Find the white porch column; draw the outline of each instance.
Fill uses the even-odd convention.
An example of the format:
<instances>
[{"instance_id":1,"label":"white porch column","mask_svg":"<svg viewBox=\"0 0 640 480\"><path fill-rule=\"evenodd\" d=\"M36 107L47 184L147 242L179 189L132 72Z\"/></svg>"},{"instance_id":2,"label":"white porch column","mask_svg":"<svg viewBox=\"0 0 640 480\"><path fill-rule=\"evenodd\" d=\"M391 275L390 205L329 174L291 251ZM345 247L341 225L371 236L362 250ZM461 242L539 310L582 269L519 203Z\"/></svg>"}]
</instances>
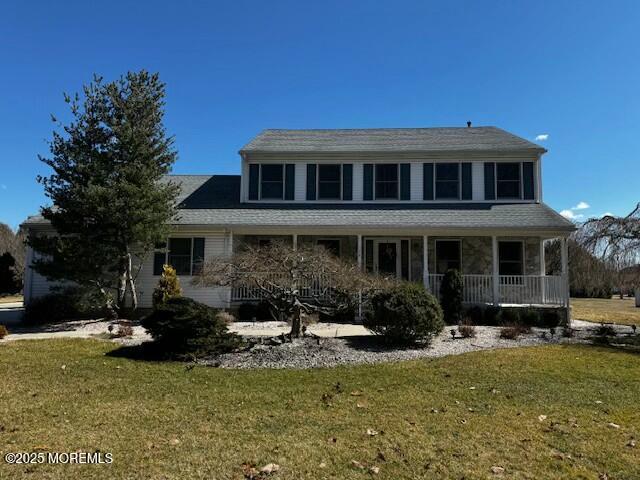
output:
<instances>
[{"instance_id":1,"label":"white porch column","mask_svg":"<svg viewBox=\"0 0 640 480\"><path fill-rule=\"evenodd\" d=\"M297 234L293 234L292 236L292 240L293 250L296 251L298 246L298 236Z\"/></svg>"},{"instance_id":2,"label":"white porch column","mask_svg":"<svg viewBox=\"0 0 640 480\"><path fill-rule=\"evenodd\" d=\"M423 282L424 288L428 290L430 289L429 282L429 271L428 266L429 262L428 253L428 236L423 234Z\"/></svg>"},{"instance_id":3,"label":"white porch column","mask_svg":"<svg viewBox=\"0 0 640 480\"><path fill-rule=\"evenodd\" d=\"M546 270L545 249L545 241L542 237L540 240L539 263L540 261L540 273L541 277L546 275Z\"/></svg>"},{"instance_id":4,"label":"white porch column","mask_svg":"<svg viewBox=\"0 0 640 480\"><path fill-rule=\"evenodd\" d=\"M545 245L545 241L544 238L540 238L539 262L539 274L541 277L539 281L540 288L541 302L542 304L546 304L546 293L547 281L545 277L546 275Z\"/></svg>"},{"instance_id":5,"label":"white porch column","mask_svg":"<svg viewBox=\"0 0 640 480\"><path fill-rule=\"evenodd\" d=\"M492 236L492 277L493 299L493 303L496 307L499 303L499 273L498 250L498 241L497 236Z\"/></svg>"},{"instance_id":6,"label":"white porch column","mask_svg":"<svg viewBox=\"0 0 640 480\"><path fill-rule=\"evenodd\" d=\"M230 258L233 254L233 232L229 230L228 236L227 249L227 253ZM229 286L228 288L227 301L227 308L229 309L231 308L232 300L232 294L233 286Z\"/></svg>"},{"instance_id":7,"label":"white porch column","mask_svg":"<svg viewBox=\"0 0 640 480\"><path fill-rule=\"evenodd\" d=\"M568 262L568 240L565 236L561 241L561 256L562 274L565 291L565 305L567 309L567 317L570 323L570 290L569 285Z\"/></svg>"},{"instance_id":8,"label":"white porch column","mask_svg":"<svg viewBox=\"0 0 640 480\"><path fill-rule=\"evenodd\" d=\"M363 240L362 235L357 235L357 264L360 270L362 270L363 259L362 250L362 242Z\"/></svg>"}]
</instances>

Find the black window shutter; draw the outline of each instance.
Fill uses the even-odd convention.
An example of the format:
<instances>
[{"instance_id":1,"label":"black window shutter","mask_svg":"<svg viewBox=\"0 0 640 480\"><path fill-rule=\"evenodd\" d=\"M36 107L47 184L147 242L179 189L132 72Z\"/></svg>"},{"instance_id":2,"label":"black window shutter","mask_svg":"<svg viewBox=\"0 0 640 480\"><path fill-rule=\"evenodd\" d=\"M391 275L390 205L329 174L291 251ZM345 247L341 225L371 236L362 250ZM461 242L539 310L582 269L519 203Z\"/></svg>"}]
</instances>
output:
<instances>
[{"instance_id":1,"label":"black window shutter","mask_svg":"<svg viewBox=\"0 0 640 480\"><path fill-rule=\"evenodd\" d=\"M531 200L535 198L534 189L534 166L533 162L523 162L523 189L524 199Z\"/></svg>"},{"instance_id":2,"label":"black window shutter","mask_svg":"<svg viewBox=\"0 0 640 480\"><path fill-rule=\"evenodd\" d=\"M373 164L364 164L363 169L363 200L373 200Z\"/></svg>"},{"instance_id":3,"label":"black window shutter","mask_svg":"<svg viewBox=\"0 0 640 480\"><path fill-rule=\"evenodd\" d=\"M204 259L205 238L193 238L193 243L192 266L192 273L195 275L200 273Z\"/></svg>"},{"instance_id":4,"label":"black window shutter","mask_svg":"<svg viewBox=\"0 0 640 480\"><path fill-rule=\"evenodd\" d=\"M348 201L352 201L353 175L353 164L342 164L342 179L343 183L342 192L342 200Z\"/></svg>"},{"instance_id":5,"label":"black window shutter","mask_svg":"<svg viewBox=\"0 0 640 480\"><path fill-rule=\"evenodd\" d=\"M423 163L423 200L434 200L434 163Z\"/></svg>"},{"instance_id":6,"label":"black window shutter","mask_svg":"<svg viewBox=\"0 0 640 480\"><path fill-rule=\"evenodd\" d=\"M462 174L462 200L472 200L472 164L467 162L466 162L461 164Z\"/></svg>"},{"instance_id":7,"label":"black window shutter","mask_svg":"<svg viewBox=\"0 0 640 480\"><path fill-rule=\"evenodd\" d=\"M307 164L307 177L306 182L307 186L306 191L306 199L311 201L316 199L316 164Z\"/></svg>"},{"instance_id":8,"label":"black window shutter","mask_svg":"<svg viewBox=\"0 0 640 480\"><path fill-rule=\"evenodd\" d=\"M400 164L400 200L410 200L410 164Z\"/></svg>"},{"instance_id":9,"label":"black window shutter","mask_svg":"<svg viewBox=\"0 0 640 480\"><path fill-rule=\"evenodd\" d=\"M249 164L249 200L259 200L259 174L260 164Z\"/></svg>"},{"instance_id":10,"label":"black window shutter","mask_svg":"<svg viewBox=\"0 0 640 480\"><path fill-rule=\"evenodd\" d=\"M284 200L294 200L295 184L295 164L285 164L285 193Z\"/></svg>"},{"instance_id":11,"label":"black window shutter","mask_svg":"<svg viewBox=\"0 0 640 480\"><path fill-rule=\"evenodd\" d=\"M484 162L484 174L485 196L485 200L495 200L496 197L495 192L495 163L491 162Z\"/></svg>"}]
</instances>

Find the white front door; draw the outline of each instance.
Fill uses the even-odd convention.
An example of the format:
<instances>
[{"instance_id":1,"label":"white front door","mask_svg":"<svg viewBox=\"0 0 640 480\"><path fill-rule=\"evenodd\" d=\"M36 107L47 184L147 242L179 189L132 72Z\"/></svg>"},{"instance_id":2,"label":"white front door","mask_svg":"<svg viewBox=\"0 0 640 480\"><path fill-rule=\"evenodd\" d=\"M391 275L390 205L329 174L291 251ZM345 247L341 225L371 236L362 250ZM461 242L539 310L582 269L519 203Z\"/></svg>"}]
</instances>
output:
<instances>
[{"instance_id":1,"label":"white front door","mask_svg":"<svg viewBox=\"0 0 640 480\"><path fill-rule=\"evenodd\" d=\"M401 271L401 242L397 239L374 239L374 253L373 257L374 263L374 271L384 276L394 276L400 279Z\"/></svg>"}]
</instances>

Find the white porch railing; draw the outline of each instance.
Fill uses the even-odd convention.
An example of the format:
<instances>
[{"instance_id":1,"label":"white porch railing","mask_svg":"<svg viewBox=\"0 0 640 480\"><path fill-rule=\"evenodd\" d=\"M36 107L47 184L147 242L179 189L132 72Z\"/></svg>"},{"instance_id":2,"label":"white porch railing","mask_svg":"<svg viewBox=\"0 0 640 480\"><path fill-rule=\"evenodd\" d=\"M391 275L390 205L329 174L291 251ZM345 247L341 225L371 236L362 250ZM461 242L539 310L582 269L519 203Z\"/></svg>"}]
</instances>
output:
<instances>
[{"instance_id":1,"label":"white porch railing","mask_svg":"<svg viewBox=\"0 0 640 480\"><path fill-rule=\"evenodd\" d=\"M330 294L330 280L327 275L320 274L312 280L300 286L300 293L303 298L312 298L317 297L321 298ZM241 283L237 283L232 286L231 293L231 297L232 301L258 301L264 298L265 294L261 289L254 285L248 285ZM278 278L276 274L265 274L264 280L268 290L273 291L274 287L268 287L269 281L278 284Z\"/></svg>"},{"instance_id":2,"label":"white porch railing","mask_svg":"<svg viewBox=\"0 0 640 480\"><path fill-rule=\"evenodd\" d=\"M496 303L505 304L528 305L553 305L564 306L566 301L566 283L563 276L517 275L500 275ZM462 275L463 283L463 302L473 304L489 304L494 302L493 279L492 275ZM301 296L309 298L330 295L331 279L326 275L320 275L301 287ZM231 294L232 301L258 301L264 298L264 293L258 288L252 285L236 284L232 287ZM440 294L440 289L444 275L436 274L429 274L427 287L437 298ZM272 279L277 280L275 273Z\"/></svg>"},{"instance_id":3,"label":"white porch railing","mask_svg":"<svg viewBox=\"0 0 640 480\"><path fill-rule=\"evenodd\" d=\"M566 299L566 283L563 276L521 275L498 275L499 282L496 302L502 304L533 305L565 305ZM467 303L494 303L493 280L492 275L462 275L463 283L463 301ZM440 289L444 275L431 273L428 277L428 288L437 298L440 294Z\"/></svg>"}]
</instances>

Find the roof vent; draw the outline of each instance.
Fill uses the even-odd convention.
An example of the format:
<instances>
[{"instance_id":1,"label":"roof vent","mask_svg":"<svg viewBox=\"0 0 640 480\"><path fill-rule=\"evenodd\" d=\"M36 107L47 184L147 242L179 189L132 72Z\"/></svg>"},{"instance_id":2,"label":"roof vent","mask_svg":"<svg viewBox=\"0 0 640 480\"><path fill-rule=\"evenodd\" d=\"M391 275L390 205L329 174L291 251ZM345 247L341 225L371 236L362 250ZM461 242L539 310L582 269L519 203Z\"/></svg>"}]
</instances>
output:
<instances>
[{"instance_id":1,"label":"roof vent","mask_svg":"<svg viewBox=\"0 0 640 480\"><path fill-rule=\"evenodd\" d=\"M472 123L471 121L467 121L467 127L470 128L472 124Z\"/></svg>"}]
</instances>

